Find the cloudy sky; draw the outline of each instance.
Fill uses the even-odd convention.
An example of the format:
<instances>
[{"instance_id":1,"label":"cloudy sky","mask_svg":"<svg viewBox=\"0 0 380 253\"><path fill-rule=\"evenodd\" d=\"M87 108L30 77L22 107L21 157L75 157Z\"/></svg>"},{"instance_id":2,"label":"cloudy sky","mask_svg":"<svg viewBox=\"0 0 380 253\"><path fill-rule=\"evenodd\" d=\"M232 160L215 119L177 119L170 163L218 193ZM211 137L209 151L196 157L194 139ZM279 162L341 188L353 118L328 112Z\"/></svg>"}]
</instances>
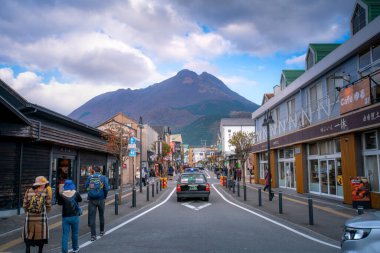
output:
<instances>
[{"instance_id":1,"label":"cloudy sky","mask_svg":"<svg viewBox=\"0 0 380 253\"><path fill-rule=\"evenodd\" d=\"M0 78L32 103L38 104L66 115L96 95L121 88L143 88L171 77L184 68L192 70L200 74L205 71L219 78L234 91L254 102L260 104L264 93L272 91L274 85L279 84L281 69L304 69L304 58L308 43L322 43L343 42L349 39L349 23L355 0L180 0L106 0L57 0L53 1L11 0L2 0L0 10Z\"/></svg>"}]
</instances>

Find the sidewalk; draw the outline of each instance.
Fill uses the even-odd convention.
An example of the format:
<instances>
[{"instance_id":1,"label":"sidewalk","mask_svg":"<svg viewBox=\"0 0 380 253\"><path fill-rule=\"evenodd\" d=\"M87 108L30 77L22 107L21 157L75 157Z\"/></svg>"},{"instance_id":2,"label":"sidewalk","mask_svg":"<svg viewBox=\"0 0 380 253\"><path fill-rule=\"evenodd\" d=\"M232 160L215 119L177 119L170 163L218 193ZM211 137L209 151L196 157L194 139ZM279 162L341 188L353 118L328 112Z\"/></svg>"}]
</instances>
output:
<instances>
[{"instance_id":1,"label":"sidewalk","mask_svg":"<svg viewBox=\"0 0 380 253\"><path fill-rule=\"evenodd\" d=\"M143 193L138 192L140 187L136 186L136 207L131 209L132 199L132 186L129 184L123 192L122 201L118 206L118 215L115 215L115 193L119 191L110 190L106 201L105 216L105 221L106 229L111 226L119 219L124 216L135 212L145 206L153 203L159 200L165 191L158 188L158 195L156 189L155 190L154 197L152 197L152 184L151 182L149 192L149 201L147 201L147 194L146 187L143 187ZM25 246L21 236L25 218L25 214L21 214L6 218L1 219L0 224L0 252L25 252ZM59 252L61 245L61 206L55 204L48 215L49 219L49 228L50 236L49 243L44 248L44 252ZM83 209L83 214L80 219L79 238L90 238L90 229L88 226L88 213L87 208L88 204L87 197L87 193L82 195L83 201L79 204ZM99 230L99 224L97 218L97 230ZM154 182L156 187L157 178Z\"/></svg>"},{"instance_id":2,"label":"sidewalk","mask_svg":"<svg viewBox=\"0 0 380 253\"><path fill-rule=\"evenodd\" d=\"M238 194L237 186L235 189L235 193L233 193L233 189L228 189L224 186L218 185L218 189L219 189L227 193L236 200L249 206L254 208L259 212L264 212L297 225L304 227L336 241L340 241L345 221L350 218L357 216L357 210L346 204L342 203L342 200L323 197L311 194L298 194L294 189L278 188L272 189L275 195L272 201L269 201L269 196L268 191L265 192L261 190L261 195L262 205L259 207L259 189L264 189L264 186L251 183L249 183L249 178L246 182L247 188L246 192L247 200L244 202L244 193L242 185L240 185L240 198ZM309 225L309 214L308 197L311 197L313 202L313 217L314 225ZM282 215L279 211L279 192L282 191ZM364 212L372 212L375 210L369 209Z\"/></svg>"}]
</instances>

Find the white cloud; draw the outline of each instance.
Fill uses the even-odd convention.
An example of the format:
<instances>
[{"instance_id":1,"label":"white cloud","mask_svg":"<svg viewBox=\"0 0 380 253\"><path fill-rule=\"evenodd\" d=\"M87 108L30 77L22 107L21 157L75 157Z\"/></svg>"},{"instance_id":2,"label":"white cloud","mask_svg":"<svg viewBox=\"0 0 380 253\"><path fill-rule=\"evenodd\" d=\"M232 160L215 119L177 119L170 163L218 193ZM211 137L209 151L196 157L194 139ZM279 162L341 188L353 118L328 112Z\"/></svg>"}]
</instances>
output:
<instances>
[{"instance_id":1,"label":"white cloud","mask_svg":"<svg viewBox=\"0 0 380 253\"><path fill-rule=\"evenodd\" d=\"M185 63L183 67L185 69L189 69L195 72L200 73L204 72L213 73L217 73L219 72L217 67L214 65L213 65L208 61L203 61L199 60L201 61L193 61Z\"/></svg>"},{"instance_id":2,"label":"white cloud","mask_svg":"<svg viewBox=\"0 0 380 253\"><path fill-rule=\"evenodd\" d=\"M49 109L60 113L66 115L92 98L108 91L123 88L119 86L93 86L92 84L72 83L63 83L57 82L54 78L47 83L43 83L41 77L32 72L23 72L15 76L12 70L4 68L0 70L0 78L28 101L31 103L40 105Z\"/></svg>"},{"instance_id":3,"label":"white cloud","mask_svg":"<svg viewBox=\"0 0 380 253\"><path fill-rule=\"evenodd\" d=\"M289 59L288 59L285 61L286 65L291 65L304 66L305 64L306 53L304 54L303 54L299 56L294 56Z\"/></svg>"}]
</instances>

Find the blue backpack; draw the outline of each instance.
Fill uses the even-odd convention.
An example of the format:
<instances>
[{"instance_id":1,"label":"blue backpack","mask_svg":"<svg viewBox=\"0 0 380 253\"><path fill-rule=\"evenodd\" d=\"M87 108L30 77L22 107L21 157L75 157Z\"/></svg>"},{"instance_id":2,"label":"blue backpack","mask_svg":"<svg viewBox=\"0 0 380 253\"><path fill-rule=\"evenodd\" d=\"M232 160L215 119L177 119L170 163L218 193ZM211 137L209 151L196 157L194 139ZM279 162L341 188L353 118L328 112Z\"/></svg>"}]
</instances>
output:
<instances>
[{"instance_id":1,"label":"blue backpack","mask_svg":"<svg viewBox=\"0 0 380 253\"><path fill-rule=\"evenodd\" d=\"M88 189L88 197L92 198L93 199L100 199L104 197L103 188L104 188L104 184L102 180L101 181L101 176L97 175L93 175L90 179Z\"/></svg>"}]
</instances>

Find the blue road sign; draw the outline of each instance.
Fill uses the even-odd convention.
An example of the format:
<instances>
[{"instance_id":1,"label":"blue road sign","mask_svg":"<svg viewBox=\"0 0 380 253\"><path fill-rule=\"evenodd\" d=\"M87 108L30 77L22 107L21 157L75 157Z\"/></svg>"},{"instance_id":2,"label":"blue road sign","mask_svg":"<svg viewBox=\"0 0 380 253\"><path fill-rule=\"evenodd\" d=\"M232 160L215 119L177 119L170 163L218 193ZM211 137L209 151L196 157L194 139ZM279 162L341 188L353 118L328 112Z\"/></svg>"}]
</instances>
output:
<instances>
[{"instance_id":1,"label":"blue road sign","mask_svg":"<svg viewBox=\"0 0 380 253\"><path fill-rule=\"evenodd\" d=\"M131 149L129 153L129 156L132 157L136 157L136 153L135 149Z\"/></svg>"}]
</instances>

